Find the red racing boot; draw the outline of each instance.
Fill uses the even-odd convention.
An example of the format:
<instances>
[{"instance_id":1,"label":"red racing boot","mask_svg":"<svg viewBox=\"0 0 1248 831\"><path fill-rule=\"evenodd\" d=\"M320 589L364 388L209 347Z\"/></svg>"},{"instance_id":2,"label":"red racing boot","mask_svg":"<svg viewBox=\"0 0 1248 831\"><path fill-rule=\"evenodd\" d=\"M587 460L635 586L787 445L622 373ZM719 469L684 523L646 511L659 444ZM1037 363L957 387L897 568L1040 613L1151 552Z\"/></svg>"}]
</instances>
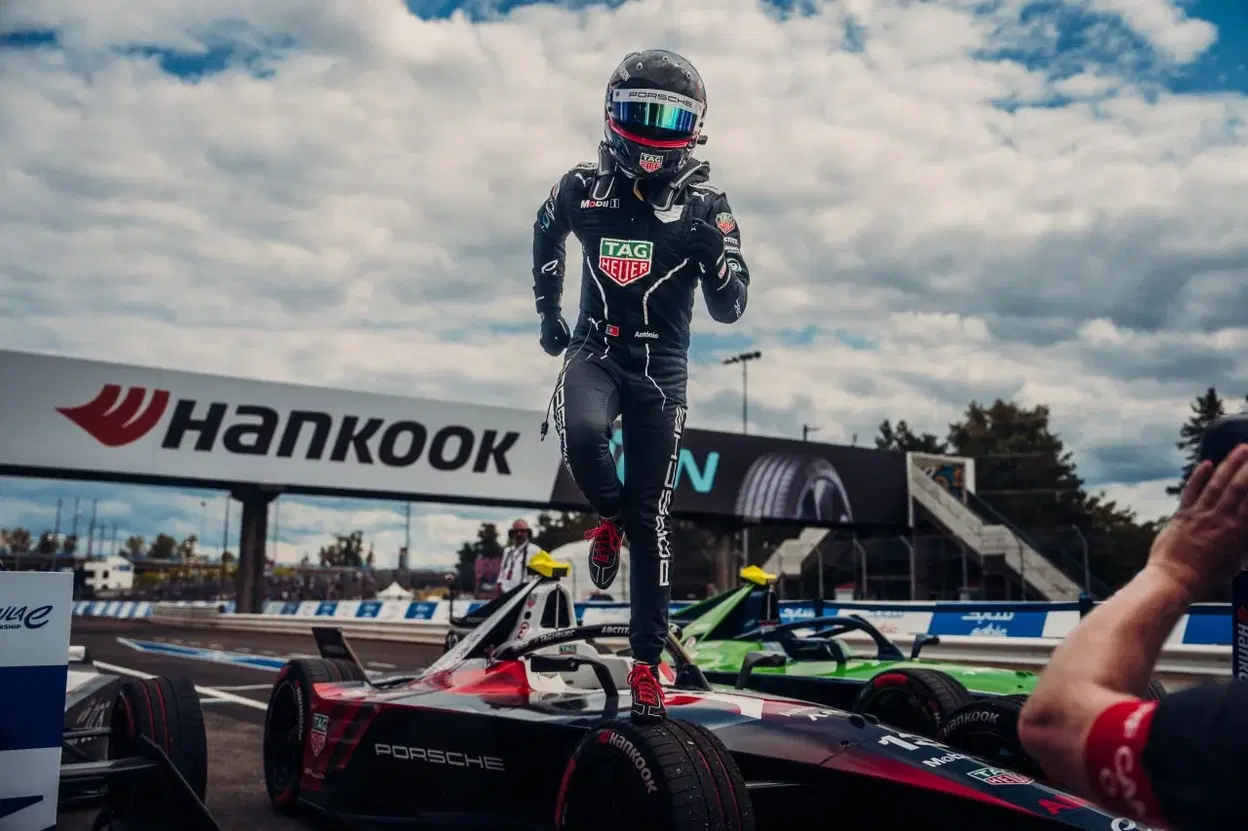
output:
<instances>
[{"instance_id":1,"label":"red racing boot","mask_svg":"<svg viewBox=\"0 0 1248 831\"><path fill-rule=\"evenodd\" d=\"M632 697L631 716L633 723L652 724L662 722L667 716L663 690L660 683L658 666L637 661L630 672L628 679Z\"/></svg>"},{"instance_id":2,"label":"red racing boot","mask_svg":"<svg viewBox=\"0 0 1248 831\"><path fill-rule=\"evenodd\" d=\"M603 518L598 526L585 534L585 539L591 540L589 556L589 571L592 582L600 590L606 590L612 585L618 573L623 536L622 527L617 519Z\"/></svg>"}]
</instances>

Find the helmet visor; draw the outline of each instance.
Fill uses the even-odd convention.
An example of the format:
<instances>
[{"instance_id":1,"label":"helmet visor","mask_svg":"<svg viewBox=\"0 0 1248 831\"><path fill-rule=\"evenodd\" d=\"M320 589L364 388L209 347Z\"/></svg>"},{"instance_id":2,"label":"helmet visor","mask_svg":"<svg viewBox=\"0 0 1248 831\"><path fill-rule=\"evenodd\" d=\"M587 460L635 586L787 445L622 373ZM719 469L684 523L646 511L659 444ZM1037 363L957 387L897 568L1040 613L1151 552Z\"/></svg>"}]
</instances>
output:
<instances>
[{"instance_id":1,"label":"helmet visor","mask_svg":"<svg viewBox=\"0 0 1248 831\"><path fill-rule=\"evenodd\" d=\"M687 97L659 90L639 89L615 89L610 104L610 115L615 126L628 137L641 142L655 142L658 147L667 142L683 143L693 138L698 128L704 105Z\"/></svg>"}]
</instances>

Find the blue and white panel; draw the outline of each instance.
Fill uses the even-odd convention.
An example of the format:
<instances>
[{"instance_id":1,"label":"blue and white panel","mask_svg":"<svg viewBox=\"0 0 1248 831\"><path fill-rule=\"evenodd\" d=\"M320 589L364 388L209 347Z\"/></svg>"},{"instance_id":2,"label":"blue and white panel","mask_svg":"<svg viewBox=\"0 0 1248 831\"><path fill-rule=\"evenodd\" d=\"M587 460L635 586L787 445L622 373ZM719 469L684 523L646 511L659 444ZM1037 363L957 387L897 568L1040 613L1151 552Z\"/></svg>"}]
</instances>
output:
<instances>
[{"instance_id":1,"label":"blue and white panel","mask_svg":"<svg viewBox=\"0 0 1248 831\"><path fill-rule=\"evenodd\" d=\"M7 693L11 702L0 709L0 821L3 831L48 831L56 827L62 735L68 674L68 657L72 611L73 574L69 572L7 572L0 582L0 689Z\"/></svg>"}]
</instances>

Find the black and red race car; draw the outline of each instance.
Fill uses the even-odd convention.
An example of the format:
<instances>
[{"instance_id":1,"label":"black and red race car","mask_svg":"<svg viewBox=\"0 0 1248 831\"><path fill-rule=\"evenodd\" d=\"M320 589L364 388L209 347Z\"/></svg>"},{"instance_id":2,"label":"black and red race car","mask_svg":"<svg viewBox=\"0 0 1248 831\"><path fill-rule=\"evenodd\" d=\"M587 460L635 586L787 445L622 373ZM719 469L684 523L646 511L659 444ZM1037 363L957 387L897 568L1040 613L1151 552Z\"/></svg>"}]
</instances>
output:
<instances>
[{"instance_id":1,"label":"black and red race car","mask_svg":"<svg viewBox=\"0 0 1248 831\"><path fill-rule=\"evenodd\" d=\"M1139 826L1029 778L851 712L707 683L675 637L670 637L663 667L670 718L657 726L631 724L626 677L632 663L597 641L627 634L622 625L573 626L572 595L559 581L562 564L539 561L544 577L518 592L430 667L418 673L368 679L339 629L314 629L322 658L293 660L282 668L271 692L265 723L263 765L269 798L281 812L306 808L356 827L409 824L579 831L745 831L786 828L796 822L842 828L1009 829L1070 828L1128 831Z\"/></svg>"}]
</instances>

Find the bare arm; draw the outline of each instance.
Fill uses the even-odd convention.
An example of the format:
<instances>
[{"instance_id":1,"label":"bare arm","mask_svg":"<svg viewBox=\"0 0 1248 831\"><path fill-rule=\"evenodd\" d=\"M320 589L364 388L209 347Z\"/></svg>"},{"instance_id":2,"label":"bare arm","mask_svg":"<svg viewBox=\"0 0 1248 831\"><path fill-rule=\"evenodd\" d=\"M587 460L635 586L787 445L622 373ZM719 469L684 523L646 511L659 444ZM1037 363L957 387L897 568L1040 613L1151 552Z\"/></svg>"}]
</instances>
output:
<instances>
[{"instance_id":1,"label":"bare arm","mask_svg":"<svg viewBox=\"0 0 1248 831\"><path fill-rule=\"evenodd\" d=\"M1057 649L1022 711L1019 730L1023 744L1052 778L1087 796L1092 793L1085 769L1084 755L1088 734L1096 718L1110 706L1143 696L1160 651L1193 598L1167 571L1151 565L1146 567L1129 584L1089 614Z\"/></svg>"}]
</instances>

